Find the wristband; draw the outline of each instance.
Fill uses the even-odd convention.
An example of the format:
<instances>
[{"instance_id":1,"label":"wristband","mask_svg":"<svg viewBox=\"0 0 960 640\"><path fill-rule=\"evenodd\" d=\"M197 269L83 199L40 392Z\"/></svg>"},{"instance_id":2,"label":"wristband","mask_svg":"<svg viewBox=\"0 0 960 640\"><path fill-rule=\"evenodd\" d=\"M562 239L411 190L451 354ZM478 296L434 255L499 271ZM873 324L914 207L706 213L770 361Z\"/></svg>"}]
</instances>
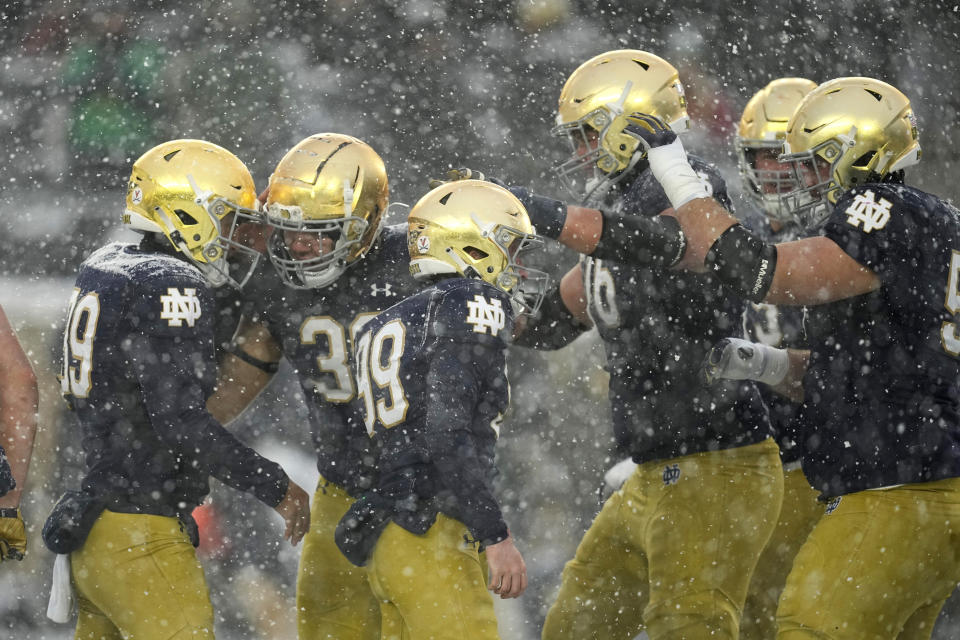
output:
<instances>
[{"instance_id":1,"label":"wristband","mask_svg":"<svg viewBox=\"0 0 960 640\"><path fill-rule=\"evenodd\" d=\"M229 352L241 360L271 375L276 373L279 368L279 362L269 362L261 360L245 352L237 345L232 345Z\"/></svg>"},{"instance_id":2,"label":"wristband","mask_svg":"<svg viewBox=\"0 0 960 640\"><path fill-rule=\"evenodd\" d=\"M732 289L739 297L755 302L763 301L772 285L777 262L777 246L766 243L739 224L735 224L724 231L714 243L708 252L706 259L706 265L713 268L721 282Z\"/></svg>"},{"instance_id":3,"label":"wristband","mask_svg":"<svg viewBox=\"0 0 960 640\"><path fill-rule=\"evenodd\" d=\"M651 171L660 184L674 209L678 209L683 205L695 199L711 197L704 180L694 170L689 163L684 149L680 140L676 139L672 143L649 149L647 156Z\"/></svg>"},{"instance_id":4,"label":"wristband","mask_svg":"<svg viewBox=\"0 0 960 640\"><path fill-rule=\"evenodd\" d=\"M555 240L559 237L564 227L567 216L567 206L565 202L537 195L525 187L513 186L508 189L523 205L527 212L528 216L538 235Z\"/></svg>"}]
</instances>

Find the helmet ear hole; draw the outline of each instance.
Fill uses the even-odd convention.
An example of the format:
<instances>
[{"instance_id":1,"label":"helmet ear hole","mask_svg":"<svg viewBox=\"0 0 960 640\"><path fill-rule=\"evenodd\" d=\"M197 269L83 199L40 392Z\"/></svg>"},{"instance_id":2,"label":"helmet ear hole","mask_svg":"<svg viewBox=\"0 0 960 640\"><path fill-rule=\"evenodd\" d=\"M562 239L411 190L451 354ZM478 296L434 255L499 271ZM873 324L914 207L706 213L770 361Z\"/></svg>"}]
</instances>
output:
<instances>
[{"instance_id":1,"label":"helmet ear hole","mask_svg":"<svg viewBox=\"0 0 960 640\"><path fill-rule=\"evenodd\" d=\"M194 225L198 224L197 220L187 212L181 209L175 209L174 213L183 225Z\"/></svg>"},{"instance_id":2,"label":"helmet ear hole","mask_svg":"<svg viewBox=\"0 0 960 640\"><path fill-rule=\"evenodd\" d=\"M469 256L475 260L482 260L488 257L488 253L476 247L468 246L463 249Z\"/></svg>"},{"instance_id":3,"label":"helmet ear hole","mask_svg":"<svg viewBox=\"0 0 960 640\"><path fill-rule=\"evenodd\" d=\"M873 150L865 153L861 155L858 159L853 162L852 167L862 169L868 168L873 159L876 155L877 151Z\"/></svg>"}]
</instances>

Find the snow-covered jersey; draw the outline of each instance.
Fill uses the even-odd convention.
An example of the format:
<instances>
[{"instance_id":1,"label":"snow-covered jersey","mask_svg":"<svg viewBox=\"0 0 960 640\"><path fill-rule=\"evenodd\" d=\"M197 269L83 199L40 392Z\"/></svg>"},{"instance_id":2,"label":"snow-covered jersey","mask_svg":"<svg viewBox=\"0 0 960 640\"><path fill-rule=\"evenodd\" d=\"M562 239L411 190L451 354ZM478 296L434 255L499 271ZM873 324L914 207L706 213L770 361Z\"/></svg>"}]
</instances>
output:
<instances>
[{"instance_id":1,"label":"snow-covered jersey","mask_svg":"<svg viewBox=\"0 0 960 640\"><path fill-rule=\"evenodd\" d=\"M743 317L743 332L746 339L782 349L807 349L807 342L803 326L804 308L796 306L777 306L765 303L746 302ZM798 423L802 418L802 404L792 401L773 391L766 385L758 383L757 388L768 410L772 430L780 448L781 459L784 464L798 463L801 453L796 441L802 428ZM798 239L801 235L799 228L794 224L786 224L778 231L773 231L766 217L758 209L754 216L746 216L749 221L744 223L754 234L771 243L786 242Z\"/></svg>"},{"instance_id":2,"label":"snow-covered jersey","mask_svg":"<svg viewBox=\"0 0 960 640\"><path fill-rule=\"evenodd\" d=\"M741 334L743 302L723 289L713 274L696 274L653 267L641 267L584 257L581 265L588 312L604 343L610 376L609 389L613 425L618 449L637 463L756 443L770 436L767 415L753 383L729 381L706 388L698 382L699 369L708 351L718 339ZM672 206L651 171L647 169L628 186L616 205L618 209L654 216ZM712 165L691 155L690 162L719 202L729 208L730 204L723 179Z\"/></svg>"},{"instance_id":3,"label":"snow-covered jersey","mask_svg":"<svg viewBox=\"0 0 960 640\"><path fill-rule=\"evenodd\" d=\"M264 323L298 376L309 412L311 433L318 457L318 469L325 480L341 486L354 495L370 485L374 457L362 421L351 401L356 395L351 356L355 338L360 328L382 310L405 298L422 287L410 274L405 223L385 227L376 243L364 258L354 263L331 286L315 289L296 289L285 286L269 263L263 264L245 290L250 317L255 322Z\"/></svg>"},{"instance_id":4,"label":"snow-covered jersey","mask_svg":"<svg viewBox=\"0 0 960 640\"><path fill-rule=\"evenodd\" d=\"M451 277L384 311L364 327L356 344L358 399L368 431L380 445L378 493L392 504L393 520L411 532L422 534L430 528L439 511L465 523L475 539L489 544L507 538L507 530L492 489L495 476L494 451L502 417L509 404L509 385L506 372L505 352L513 333L514 312L508 295L482 280Z\"/></svg>"},{"instance_id":5,"label":"snow-covered jersey","mask_svg":"<svg viewBox=\"0 0 960 640\"><path fill-rule=\"evenodd\" d=\"M825 225L824 234L856 261L875 272L881 281L880 288L867 294L807 309L806 327L811 350L810 365L804 382L806 403L803 470L813 486L828 497L873 488L960 476L960 359L960 211L931 194L896 183L864 184L843 194Z\"/></svg>"},{"instance_id":6,"label":"snow-covered jersey","mask_svg":"<svg viewBox=\"0 0 960 640\"><path fill-rule=\"evenodd\" d=\"M145 241L140 246L114 243L97 250L82 264L70 303L63 341L62 392L78 416L87 471L82 489L107 501L107 507L163 515L187 514L208 492L208 475L212 475L231 487L250 492L272 507L282 500L289 481L281 468L241 443L206 411L205 404L217 380L213 331L215 308L211 292L199 269Z\"/></svg>"}]
</instances>

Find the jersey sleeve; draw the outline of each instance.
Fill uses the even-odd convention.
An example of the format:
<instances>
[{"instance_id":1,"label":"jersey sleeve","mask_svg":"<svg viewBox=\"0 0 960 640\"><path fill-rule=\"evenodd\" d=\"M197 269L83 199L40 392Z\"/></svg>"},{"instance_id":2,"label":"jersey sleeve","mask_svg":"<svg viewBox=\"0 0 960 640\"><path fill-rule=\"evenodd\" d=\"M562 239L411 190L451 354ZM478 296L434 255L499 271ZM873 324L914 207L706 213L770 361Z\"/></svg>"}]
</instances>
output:
<instances>
[{"instance_id":1,"label":"jersey sleeve","mask_svg":"<svg viewBox=\"0 0 960 640\"><path fill-rule=\"evenodd\" d=\"M190 280L157 278L142 285L129 312L133 332L121 347L126 349L141 389L143 401L153 427L161 439L196 469L215 477L231 487L251 493L270 506L278 504L286 492L289 479L279 465L262 457L221 426L206 410L206 401L216 381L215 342L214 333L215 305L208 288Z\"/></svg>"},{"instance_id":2,"label":"jersey sleeve","mask_svg":"<svg viewBox=\"0 0 960 640\"><path fill-rule=\"evenodd\" d=\"M825 224L824 235L835 242L841 249L862 265L872 270L882 278L889 274L902 264L902 256L913 254L913 243L919 234L917 230L912 228L912 220L908 208L894 188L883 185L875 184L852 189L841 198Z\"/></svg>"},{"instance_id":3,"label":"jersey sleeve","mask_svg":"<svg viewBox=\"0 0 960 640\"><path fill-rule=\"evenodd\" d=\"M445 340L484 344L496 349L504 349L512 339L513 332L514 314L509 297L502 291L481 281L462 280L462 285L440 291L431 303L428 312L428 339Z\"/></svg>"},{"instance_id":4,"label":"jersey sleeve","mask_svg":"<svg viewBox=\"0 0 960 640\"><path fill-rule=\"evenodd\" d=\"M427 445L430 457L443 483L456 497L458 514L475 539L488 546L506 539L509 534L498 503L493 494L492 479L495 474L494 459L481 448L473 430L474 416L485 395L485 390L505 367L504 352L489 345L466 342L443 341L432 350L427 379Z\"/></svg>"}]
</instances>

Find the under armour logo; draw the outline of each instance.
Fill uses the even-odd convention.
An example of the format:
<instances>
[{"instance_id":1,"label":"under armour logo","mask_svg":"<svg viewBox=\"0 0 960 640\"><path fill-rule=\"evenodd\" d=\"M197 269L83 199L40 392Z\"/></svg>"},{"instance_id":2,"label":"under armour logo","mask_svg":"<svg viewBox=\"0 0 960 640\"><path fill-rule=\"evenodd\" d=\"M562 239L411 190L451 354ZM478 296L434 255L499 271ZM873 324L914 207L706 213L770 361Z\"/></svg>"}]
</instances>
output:
<instances>
[{"instance_id":1,"label":"under armour logo","mask_svg":"<svg viewBox=\"0 0 960 640\"><path fill-rule=\"evenodd\" d=\"M869 190L856 196L853 203L844 211L848 216L847 222L857 228L862 223L862 229L866 234L885 227L889 220L891 204L888 200L882 198L876 202L874 191Z\"/></svg>"},{"instance_id":2,"label":"under armour logo","mask_svg":"<svg viewBox=\"0 0 960 640\"><path fill-rule=\"evenodd\" d=\"M375 297L379 294L383 294L384 296L389 297L398 295L392 291L392 286L389 282L381 286L375 283L370 285L371 289L371 296Z\"/></svg>"},{"instance_id":3,"label":"under armour logo","mask_svg":"<svg viewBox=\"0 0 960 640\"><path fill-rule=\"evenodd\" d=\"M665 466L663 474L663 480L665 487L677 483L681 474L678 464L674 464L671 466Z\"/></svg>"},{"instance_id":4,"label":"under armour logo","mask_svg":"<svg viewBox=\"0 0 960 640\"><path fill-rule=\"evenodd\" d=\"M505 315L499 298L488 301L485 297L478 294L474 296L474 301L467 301L469 312L466 322L473 325L473 330L478 333L486 333L488 330L493 337L505 326Z\"/></svg>"},{"instance_id":5,"label":"under armour logo","mask_svg":"<svg viewBox=\"0 0 960 640\"><path fill-rule=\"evenodd\" d=\"M163 295L159 298L163 306L160 317L168 321L168 325L172 327L181 327L186 320L188 327L193 327L197 319L201 317L200 303L194 288L185 288L183 294L176 288L167 288L167 295Z\"/></svg>"},{"instance_id":6,"label":"under armour logo","mask_svg":"<svg viewBox=\"0 0 960 640\"><path fill-rule=\"evenodd\" d=\"M841 501L842 496L838 496L833 499L828 503L825 511L825 515L828 515L834 512L838 507Z\"/></svg>"}]
</instances>

